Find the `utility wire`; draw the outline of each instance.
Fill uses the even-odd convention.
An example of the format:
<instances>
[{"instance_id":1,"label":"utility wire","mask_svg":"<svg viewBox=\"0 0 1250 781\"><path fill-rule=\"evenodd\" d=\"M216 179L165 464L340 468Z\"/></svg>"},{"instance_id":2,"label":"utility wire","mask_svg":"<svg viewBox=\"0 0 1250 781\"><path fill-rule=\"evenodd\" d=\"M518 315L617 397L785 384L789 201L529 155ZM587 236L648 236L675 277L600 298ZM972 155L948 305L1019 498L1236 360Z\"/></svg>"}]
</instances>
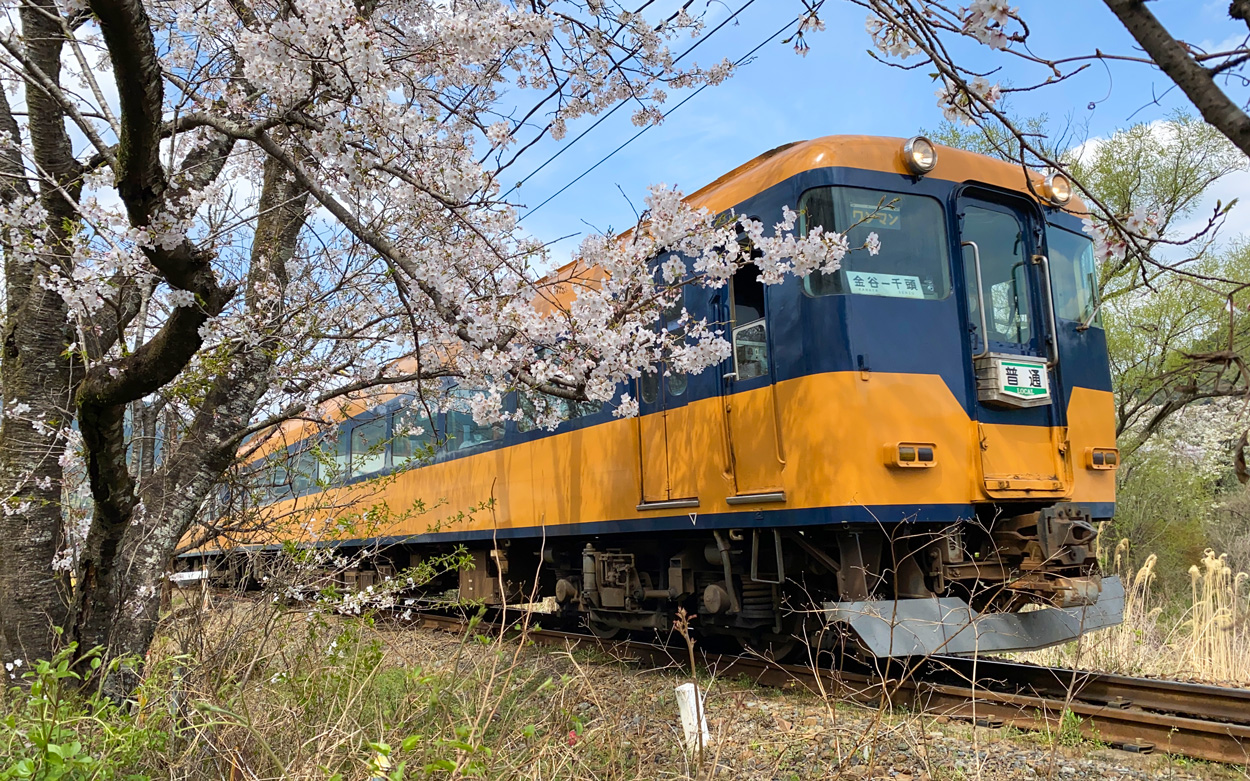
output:
<instances>
[{"instance_id":1,"label":"utility wire","mask_svg":"<svg viewBox=\"0 0 1250 781\"><path fill-rule=\"evenodd\" d=\"M593 124L584 130L506 192L501 198L505 198L522 186L551 163L620 109L625 106L626 102L622 101L596 120ZM673 61L674 66L679 62L723 28L757 0L748 0L740 8L680 54Z\"/></svg>"},{"instance_id":2,"label":"utility wire","mask_svg":"<svg viewBox=\"0 0 1250 781\"><path fill-rule=\"evenodd\" d=\"M649 124L582 173L532 209L527 210L525 214L519 218L518 223L526 219L542 208L608 160L654 126ZM767 44L771 42L783 33L794 24L801 21L801 18L789 21L770 36L734 62L735 67L741 65ZM709 86L705 83L687 97L663 114L661 118L666 119Z\"/></svg>"}]
</instances>

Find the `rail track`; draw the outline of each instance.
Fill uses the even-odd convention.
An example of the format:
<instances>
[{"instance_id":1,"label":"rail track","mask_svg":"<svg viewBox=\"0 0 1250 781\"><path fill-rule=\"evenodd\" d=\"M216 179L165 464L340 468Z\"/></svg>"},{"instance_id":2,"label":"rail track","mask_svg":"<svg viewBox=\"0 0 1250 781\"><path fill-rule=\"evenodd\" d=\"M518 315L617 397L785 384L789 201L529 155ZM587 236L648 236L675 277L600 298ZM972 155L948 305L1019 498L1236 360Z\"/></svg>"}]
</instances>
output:
<instances>
[{"instance_id":1,"label":"rail track","mask_svg":"<svg viewBox=\"0 0 1250 781\"><path fill-rule=\"evenodd\" d=\"M988 659L936 656L909 667L896 664L884 669L833 669L811 665L782 664L753 655L717 654L696 651L696 662L720 677L745 677L763 686L799 689L875 707L901 708L973 722L986 727L1012 726L1024 730L1058 733L1075 728L1086 738L1133 753L1163 753L1235 765L1250 765L1250 689L1081 671ZM594 647L617 659L658 666L689 666L688 648L632 639L611 640L541 626L541 619L530 626L525 638L541 645ZM397 624L465 632L471 621L450 614L413 610L406 621L398 608L391 615ZM524 612L510 611L515 614L477 624L480 629L495 632L518 623ZM236 592L229 597L251 601Z\"/></svg>"},{"instance_id":2,"label":"rail track","mask_svg":"<svg viewBox=\"0 0 1250 781\"><path fill-rule=\"evenodd\" d=\"M868 705L911 709L994 727L1008 725L1025 730L1059 732L1076 728L1087 738L1135 753L1158 752L1230 764L1250 764L1250 690L1080 671L982 659L934 656L909 669L861 670L834 670L805 665L781 664L754 656L698 653L697 662L722 677L746 677L764 686L799 688ZM535 626L527 634L527 639L546 645L596 647L617 658L660 666L688 664L688 649L635 640L611 640ZM459 618L421 612L413 622L453 631L464 631L469 623ZM498 631L499 624L483 624Z\"/></svg>"}]
</instances>

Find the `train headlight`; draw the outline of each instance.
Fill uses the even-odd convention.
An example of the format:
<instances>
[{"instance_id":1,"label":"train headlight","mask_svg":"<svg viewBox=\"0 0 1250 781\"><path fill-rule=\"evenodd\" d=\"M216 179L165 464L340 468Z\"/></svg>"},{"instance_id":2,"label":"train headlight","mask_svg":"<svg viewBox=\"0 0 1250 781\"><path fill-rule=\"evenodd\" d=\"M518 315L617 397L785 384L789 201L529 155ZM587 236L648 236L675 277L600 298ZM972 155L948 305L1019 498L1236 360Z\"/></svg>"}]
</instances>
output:
<instances>
[{"instance_id":1,"label":"train headlight","mask_svg":"<svg viewBox=\"0 0 1250 781\"><path fill-rule=\"evenodd\" d=\"M935 146L930 140L923 136L917 136L908 140L903 146L903 156L906 167L914 174L923 175L933 170L937 161L937 151Z\"/></svg>"},{"instance_id":2,"label":"train headlight","mask_svg":"<svg viewBox=\"0 0 1250 781\"><path fill-rule=\"evenodd\" d=\"M1043 196L1054 205L1063 206L1071 200L1072 192L1072 183L1066 175L1058 172L1053 172L1045 177L1042 190Z\"/></svg>"}]
</instances>

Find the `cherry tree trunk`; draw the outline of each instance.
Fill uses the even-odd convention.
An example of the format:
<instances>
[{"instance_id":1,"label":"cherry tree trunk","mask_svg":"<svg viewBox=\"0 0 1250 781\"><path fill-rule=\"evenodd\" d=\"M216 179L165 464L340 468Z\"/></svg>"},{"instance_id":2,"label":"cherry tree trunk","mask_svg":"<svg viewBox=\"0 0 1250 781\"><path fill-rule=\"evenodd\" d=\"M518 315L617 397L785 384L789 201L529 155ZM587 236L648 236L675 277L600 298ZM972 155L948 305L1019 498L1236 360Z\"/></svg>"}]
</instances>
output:
<instances>
[{"instance_id":1,"label":"cherry tree trunk","mask_svg":"<svg viewBox=\"0 0 1250 781\"><path fill-rule=\"evenodd\" d=\"M71 418L71 360L67 353L74 338L68 324L68 308L59 294L45 286L50 268L67 268L69 231L75 213L72 204L81 189L81 177L64 124L62 108L44 92L31 88L26 95L29 134L34 161L55 184L43 180L37 198L49 216L41 247L32 250L34 237L14 228L4 236L6 294L3 337L0 346L0 377L5 415L0 430L0 654L4 660L46 658L55 651L55 628L64 626L66 618L66 580L51 566L62 544L62 468L60 459L66 445L60 436ZM53 0L34 0L19 10L27 59L53 82L59 79L63 37ZM0 195L7 203L36 196L27 180L22 158L10 145L0 157L0 165L6 182ZM6 99L0 102L0 130L15 140L22 137Z\"/></svg>"}]
</instances>

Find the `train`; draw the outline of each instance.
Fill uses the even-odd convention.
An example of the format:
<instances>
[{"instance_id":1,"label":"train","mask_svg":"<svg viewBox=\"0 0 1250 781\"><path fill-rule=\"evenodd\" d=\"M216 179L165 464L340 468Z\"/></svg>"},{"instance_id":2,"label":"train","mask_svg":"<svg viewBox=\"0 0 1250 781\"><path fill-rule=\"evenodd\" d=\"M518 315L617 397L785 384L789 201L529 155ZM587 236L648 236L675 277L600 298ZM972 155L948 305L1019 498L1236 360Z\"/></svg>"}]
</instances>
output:
<instances>
[{"instance_id":1,"label":"train","mask_svg":"<svg viewBox=\"0 0 1250 781\"><path fill-rule=\"evenodd\" d=\"M1097 533L1114 516L1118 452L1107 344L1098 297L1098 266L1070 180L915 137L832 136L780 146L749 161L687 197L713 213L769 217L795 207L800 233L816 225L848 232L852 247L878 233L879 254L851 252L838 270L765 286L753 266L742 269L722 288L686 286L681 303L693 318L720 324L733 349L725 363L693 376L658 367L625 388L640 404L637 417L618 418L604 405L549 399L565 413L555 430L537 427L514 396L507 403L518 419L494 426L477 423L462 402L477 391L447 382L438 400L401 395L355 402L341 410L330 453L316 449L328 432L307 422L290 422L272 432L253 460L281 471L280 488L255 501L291 517L315 502L359 513L364 505L421 509L395 514L382 529L305 537L303 544L367 550L354 583L374 582L401 568L461 549L471 563L433 584L489 606L553 598L556 614L606 638L627 631L670 631L681 614L700 636L781 658L803 651L848 647L869 658L994 653L1046 648L1122 620L1124 586L1099 571ZM198 547L182 556L183 568L222 567L244 550L263 553L280 547L276 539ZM572 264L553 273L582 282L594 272ZM316 476L337 468L333 486ZM415 420L425 433L406 434Z\"/></svg>"}]
</instances>

